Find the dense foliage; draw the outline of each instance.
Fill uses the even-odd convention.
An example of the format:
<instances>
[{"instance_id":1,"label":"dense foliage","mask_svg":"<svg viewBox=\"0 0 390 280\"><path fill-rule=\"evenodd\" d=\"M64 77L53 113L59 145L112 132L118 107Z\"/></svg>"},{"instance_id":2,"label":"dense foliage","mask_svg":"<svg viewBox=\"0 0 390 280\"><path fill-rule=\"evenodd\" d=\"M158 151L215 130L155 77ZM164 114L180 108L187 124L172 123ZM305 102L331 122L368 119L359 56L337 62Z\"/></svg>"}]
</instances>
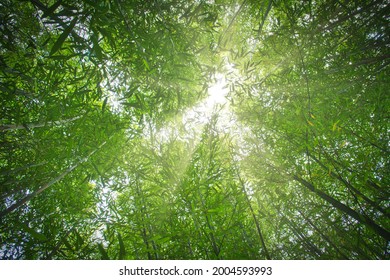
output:
<instances>
[{"instance_id":1,"label":"dense foliage","mask_svg":"<svg viewBox=\"0 0 390 280\"><path fill-rule=\"evenodd\" d=\"M390 7L387 1L312 1L276 0L252 1L120 0L82 1L60 0L1 0L0 6L0 258L5 259L388 259L390 247L389 88L389 23ZM198 105L209 99L207 90L222 79L225 84L226 102L207 109Z\"/></svg>"}]
</instances>

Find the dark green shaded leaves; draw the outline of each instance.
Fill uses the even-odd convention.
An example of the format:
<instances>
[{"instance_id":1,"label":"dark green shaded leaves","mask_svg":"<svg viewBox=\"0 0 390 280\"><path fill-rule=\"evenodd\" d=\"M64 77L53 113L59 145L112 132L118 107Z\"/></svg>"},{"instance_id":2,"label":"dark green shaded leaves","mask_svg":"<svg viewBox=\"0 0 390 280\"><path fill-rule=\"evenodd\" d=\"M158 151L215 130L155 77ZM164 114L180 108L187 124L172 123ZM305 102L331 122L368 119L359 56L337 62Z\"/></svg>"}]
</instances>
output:
<instances>
[{"instance_id":1,"label":"dark green shaded leaves","mask_svg":"<svg viewBox=\"0 0 390 280\"><path fill-rule=\"evenodd\" d=\"M99 243L98 246L99 251L101 255L101 259L104 260L108 260L110 259L106 251L101 243Z\"/></svg>"},{"instance_id":2,"label":"dark green shaded leaves","mask_svg":"<svg viewBox=\"0 0 390 280\"><path fill-rule=\"evenodd\" d=\"M55 16L54 11L61 5L62 1L63 0L60 0L58 1L51 6L46 10L45 9L43 16L42 14L42 18L49 17L53 17Z\"/></svg>"},{"instance_id":3,"label":"dark green shaded leaves","mask_svg":"<svg viewBox=\"0 0 390 280\"><path fill-rule=\"evenodd\" d=\"M126 252L124 243L120 233L118 233L119 249L119 255L118 259L123 260L121 259L125 259L126 255Z\"/></svg>"},{"instance_id":4,"label":"dark green shaded leaves","mask_svg":"<svg viewBox=\"0 0 390 280\"><path fill-rule=\"evenodd\" d=\"M59 37L53 46L50 52L50 56L51 56L59 50L62 46L66 39L72 31L74 27L77 22L77 18L75 17L71 22L69 25Z\"/></svg>"},{"instance_id":5,"label":"dark green shaded leaves","mask_svg":"<svg viewBox=\"0 0 390 280\"><path fill-rule=\"evenodd\" d=\"M47 241L47 237L44 235L38 232L37 232L25 224L23 223L20 224L23 230L28 233L35 239L41 241Z\"/></svg>"},{"instance_id":6,"label":"dark green shaded leaves","mask_svg":"<svg viewBox=\"0 0 390 280\"><path fill-rule=\"evenodd\" d=\"M79 232L75 230L76 238L77 238L76 241L77 239L76 248L79 250L81 248L84 243L84 239L82 237L79 233Z\"/></svg>"},{"instance_id":7,"label":"dark green shaded leaves","mask_svg":"<svg viewBox=\"0 0 390 280\"><path fill-rule=\"evenodd\" d=\"M97 28L102 35L108 42L113 49L117 48L116 47L115 41L113 37L110 32L110 30L109 32L106 28L98 27Z\"/></svg>"},{"instance_id":8,"label":"dark green shaded leaves","mask_svg":"<svg viewBox=\"0 0 390 280\"><path fill-rule=\"evenodd\" d=\"M98 60L102 60L103 56L102 50L100 46L99 45L98 37L98 33L96 32L95 31L91 37L91 38L93 45L93 51L98 59Z\"/></svg>"},{"instance_id":9,"label":"dark green shaded leaves","mask_svg":"<svg viewBox=\"0 0 390 280\"><path fill-rule=\"evenodd\" d=\"M108 97L106 97L103 102L102 107L102 113L106 112L105 111L106 105L107 105Z\"/></svg>"}]
</instances>

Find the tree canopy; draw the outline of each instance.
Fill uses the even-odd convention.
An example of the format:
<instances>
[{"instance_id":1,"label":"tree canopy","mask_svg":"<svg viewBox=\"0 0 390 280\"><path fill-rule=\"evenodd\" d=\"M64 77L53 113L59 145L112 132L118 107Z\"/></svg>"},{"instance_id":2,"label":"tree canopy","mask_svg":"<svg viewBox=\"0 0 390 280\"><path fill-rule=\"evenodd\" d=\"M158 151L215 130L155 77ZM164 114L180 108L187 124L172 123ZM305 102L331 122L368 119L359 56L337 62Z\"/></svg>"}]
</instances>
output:
<instances>
[{"instance_id":1,"label":"tree canopy","mask_svg":"<svg viewBox=\"0 0 390 280\"><path fill-rule=\"evenodd\" d=\"M389 85L390 7L388 1L203 0L103 0L99 1L87 0L2 0L0 7L0 258L7 259L388 259L390 250Z\"/></svg>"}]
</instances>

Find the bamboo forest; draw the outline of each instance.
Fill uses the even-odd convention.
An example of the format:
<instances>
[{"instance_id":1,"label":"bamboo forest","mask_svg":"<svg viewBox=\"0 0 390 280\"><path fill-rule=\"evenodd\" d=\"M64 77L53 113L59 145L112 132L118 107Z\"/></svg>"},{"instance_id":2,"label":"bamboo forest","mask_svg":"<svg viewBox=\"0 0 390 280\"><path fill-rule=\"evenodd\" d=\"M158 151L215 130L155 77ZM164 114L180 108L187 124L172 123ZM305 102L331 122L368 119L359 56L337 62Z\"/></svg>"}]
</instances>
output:
<instances>
[{"instance_id":1,"label":"bamboo forest","mask_svg":"<svg viewBox=\"0 0 390 280\"><path fill-rule=\"evenodd\" d=\"M384 0L123 0L0 0L0 259L108 260L218 260L308 260L319 259L338 260L389 260L390 246L389 114L390 110L390 3Z\"/></svg>"}]
</instances>

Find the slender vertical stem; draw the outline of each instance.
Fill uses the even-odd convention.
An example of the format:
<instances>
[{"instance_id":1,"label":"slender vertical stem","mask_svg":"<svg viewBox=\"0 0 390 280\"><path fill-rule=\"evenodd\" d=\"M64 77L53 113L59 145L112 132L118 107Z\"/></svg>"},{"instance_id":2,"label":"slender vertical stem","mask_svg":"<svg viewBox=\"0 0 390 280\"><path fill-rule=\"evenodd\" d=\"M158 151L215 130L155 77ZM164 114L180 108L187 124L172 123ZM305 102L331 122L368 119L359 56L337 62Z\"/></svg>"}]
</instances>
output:
<instances>
[{"instance_id":1,"label":"slender vertical stem","mask_svg":"<svg viewBox=\"0 0 390 280\"><path fill-rule=\"evenodd\" d=\"M28 202L35 197L56 183L61 180L67 175L70 173L82 163L88 161L89 158L95 153L103 147L107 142L105 140L100 146L91 152L85 157L78 161L77 163L73 165L68 168L58 176L47 183L41 187L13 204L6 209L1 212L0 213L0 218L1 218L10 213L14 210Z\"/></svg>"}]
</instances>

